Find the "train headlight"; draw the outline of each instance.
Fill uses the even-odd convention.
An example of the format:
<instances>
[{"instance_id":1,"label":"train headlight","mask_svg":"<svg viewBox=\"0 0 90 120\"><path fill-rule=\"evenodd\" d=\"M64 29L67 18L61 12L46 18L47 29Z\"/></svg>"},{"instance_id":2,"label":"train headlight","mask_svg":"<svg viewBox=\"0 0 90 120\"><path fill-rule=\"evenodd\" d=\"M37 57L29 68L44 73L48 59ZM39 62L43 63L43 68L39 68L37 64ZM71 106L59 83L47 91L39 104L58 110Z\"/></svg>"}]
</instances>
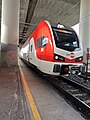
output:
<instances>
[{"instance_id":1,"label":"train headlight","mask_svg":"<svg viewBox=\"0 0 90 120\"><path fill-rule=\"evenodd\" d=\"M59 55L55 54L54 55L54 59L57 60L64 61L65 59L65 58Z\"/></svg>"},{"instance_id":2,"label":"train headlight","mask_svg":"<svg viewBox=\"0 0 90 120\"><path fill-rule=\"evenodd\" d=\"M81 62L83 59L82 55L81 57L76 58L76 62Z\"/></svg>"}]
</instances>

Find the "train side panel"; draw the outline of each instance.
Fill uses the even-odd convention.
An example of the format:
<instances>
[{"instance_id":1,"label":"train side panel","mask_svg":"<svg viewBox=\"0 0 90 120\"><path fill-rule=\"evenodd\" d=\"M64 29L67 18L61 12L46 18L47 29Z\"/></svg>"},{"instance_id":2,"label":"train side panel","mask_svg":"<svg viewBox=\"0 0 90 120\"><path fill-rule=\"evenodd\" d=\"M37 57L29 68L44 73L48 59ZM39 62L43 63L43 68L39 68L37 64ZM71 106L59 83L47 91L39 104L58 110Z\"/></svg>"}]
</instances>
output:
<instances>
[{"instance_id":1,"label":"train side panel","mask_svg":"<svg viewBox=\"0 0 90 120\"><path fill-rule=\"evenodd\" d=\"M54 56L54 47L53 43L52 36L50 29L48 25L45 21L41 21L37 27L34 32L30 37L30 41L29 45L30 43L29 52L29 62L36 66L37 68L43 72L49 74L47 73L54 74L56 75L56 73L53 73L53 67L54 63L53 62L54 58L53 60Z\"/></svg>"},{"instance_id":2,"label":"train side panel","mask_svg":"<svg viewBox=\"0 0 90 120\"><path fill-rule=\"evenodd\" d=\"M36 30L35 41L36 51L36 55L38 59L48 61L52 61L54 56L54 47L52 39L52 36L49 28L46 22L45 21L41 21Z\"/></svg>"}]
</instances>

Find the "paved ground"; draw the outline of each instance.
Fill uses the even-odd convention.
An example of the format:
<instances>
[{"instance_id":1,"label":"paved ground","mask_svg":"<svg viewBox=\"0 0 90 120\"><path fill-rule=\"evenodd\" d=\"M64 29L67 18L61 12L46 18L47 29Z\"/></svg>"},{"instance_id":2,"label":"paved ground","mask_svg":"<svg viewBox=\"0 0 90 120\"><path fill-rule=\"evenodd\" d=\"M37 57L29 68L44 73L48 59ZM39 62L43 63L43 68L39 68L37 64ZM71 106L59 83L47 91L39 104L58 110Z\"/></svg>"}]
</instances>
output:
<instances>
[{"instance_id":1,"label":"paved ground","mask_svg":"<svg viewBox=\"0 0 90 120\"><path fill-rule=\"evenodd\" d=\"M19 79L17 72L18 74L18 68L16 67L0 67L0 120L30 120L29 112L27 108L26 101L25 103L24 97L22 92L22 88L21 83L20 85L18 81Z\"/></svg>"}]
</instances>

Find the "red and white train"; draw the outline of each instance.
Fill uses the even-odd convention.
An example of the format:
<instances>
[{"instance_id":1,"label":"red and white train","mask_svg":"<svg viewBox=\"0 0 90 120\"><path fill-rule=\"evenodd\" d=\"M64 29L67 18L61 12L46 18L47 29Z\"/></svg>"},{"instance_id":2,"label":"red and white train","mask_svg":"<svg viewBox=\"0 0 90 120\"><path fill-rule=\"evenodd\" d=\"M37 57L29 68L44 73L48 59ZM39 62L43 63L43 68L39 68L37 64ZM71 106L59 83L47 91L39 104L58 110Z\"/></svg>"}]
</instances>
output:
<instances>
[{"instance_id":1,"label":"red and white train","mask_svg":"<svg viewBox=\"0 0 90 120\"><path fill-rule=\"evenodd\" d=\"M33 32L26 41L23 45L20 52L20 57L26 61L37 67L37 69L38 69L44 73L52 75L59 75L63 73L72 71L72 70L80 72L81 69L83 65L82 59L83 61L83 52L81 44L74 30L71 28L64 25L57 24L53 24L48 21L42 20L37 26Z\"/></svg>"}]
</instances>

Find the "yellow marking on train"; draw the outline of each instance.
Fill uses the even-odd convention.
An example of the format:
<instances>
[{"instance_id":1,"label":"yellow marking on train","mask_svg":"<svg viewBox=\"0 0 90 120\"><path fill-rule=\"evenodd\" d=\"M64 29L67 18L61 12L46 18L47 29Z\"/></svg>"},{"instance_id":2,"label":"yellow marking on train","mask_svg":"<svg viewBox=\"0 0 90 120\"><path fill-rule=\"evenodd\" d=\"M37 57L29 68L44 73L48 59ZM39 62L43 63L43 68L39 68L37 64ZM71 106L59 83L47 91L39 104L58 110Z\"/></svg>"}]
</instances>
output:
<instances>
[{"instance_id":1,"label":"yellow marking on train","mask_svg":"<svg viewBox=\"0 0 90 120\"><path fill-rule=\"evenodd\" d=\"M20 64L19 66L20 72L23 84L28 98L29 103L31 107L34 118L34 120L41 120L41 118L36 106L36 105L33 98L28 85L26 81L26 79L23 72L22 67L21 69Z\"/></svg>"}]
</instances>

